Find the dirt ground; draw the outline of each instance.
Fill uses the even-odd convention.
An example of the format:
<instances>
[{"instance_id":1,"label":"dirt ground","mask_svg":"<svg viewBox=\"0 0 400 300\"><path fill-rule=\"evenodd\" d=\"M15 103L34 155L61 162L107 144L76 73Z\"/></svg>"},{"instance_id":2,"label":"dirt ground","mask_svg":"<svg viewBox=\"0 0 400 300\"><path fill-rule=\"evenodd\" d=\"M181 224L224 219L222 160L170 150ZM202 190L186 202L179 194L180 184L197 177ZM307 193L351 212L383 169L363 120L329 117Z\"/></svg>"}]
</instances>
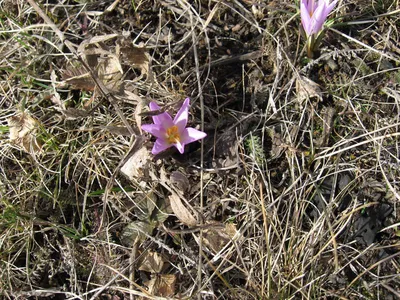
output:
<instances>
[{"instance_id":1,"label":"dirt ground","mask_svg":"<svg viewBox=\"0 0 400 300\"><path fill-rule=\"evenodd\" d=\"M400 0L339 0L328 19L325 35L313 58L307 58L306 38L301 26L299 1L237 0L223 1L151 0L59 0L0 0L0 297L6 299L400 299L400 116L400 50L399 46ZM154 156L151 152L156 138L141 129L142 124L152 124L152 116L166 112L174 118L186 98L190 98L188 126L206 132L206 138L186 145L183 155L174 146ZM150 111L149 102L158 103L160 111Z\"/></svg>"}]
</instances>

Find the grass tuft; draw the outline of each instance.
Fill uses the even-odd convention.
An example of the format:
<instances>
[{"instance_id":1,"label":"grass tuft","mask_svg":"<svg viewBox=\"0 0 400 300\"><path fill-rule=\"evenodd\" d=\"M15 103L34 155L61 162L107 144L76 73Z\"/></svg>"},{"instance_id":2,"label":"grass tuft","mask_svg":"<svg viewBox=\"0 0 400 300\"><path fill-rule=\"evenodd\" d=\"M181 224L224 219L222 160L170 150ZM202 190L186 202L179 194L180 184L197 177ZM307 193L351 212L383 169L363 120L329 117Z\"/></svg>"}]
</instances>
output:
<instances>
[{"instance_id":1,"label":"grass tuft","mask_svg":"<svg viewBox=\"0 0 400 300\"><path fill-rule=\"evenodd\" d=\"M314 59L306 59L305 40L301 33L298 1L119 1L2 1L0 7L0 295L5 299L323 299L391 299L399 296L399 224L400 178L399 121L400 95L398 1L340 1L331 16L333 20ZM188 126L204 130L208 137L201 142L187 145L182 156L172 148L155 157L150 152L155 139L141 131L141 125L152 123L149 101L156 101L162 109L174 115L186 97L192 98Z\"/></svg>"}]
</instances>

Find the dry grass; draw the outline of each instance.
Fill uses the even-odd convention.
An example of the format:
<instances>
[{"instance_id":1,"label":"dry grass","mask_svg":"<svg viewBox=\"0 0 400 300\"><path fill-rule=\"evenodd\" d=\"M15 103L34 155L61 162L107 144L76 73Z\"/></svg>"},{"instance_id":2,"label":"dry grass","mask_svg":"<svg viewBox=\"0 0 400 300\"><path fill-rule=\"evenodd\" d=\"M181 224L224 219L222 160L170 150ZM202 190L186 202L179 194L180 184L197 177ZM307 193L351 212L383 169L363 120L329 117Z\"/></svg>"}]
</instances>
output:
<instances>
[{"instance_id":1,"label":"dry grass","mask_svg":"<svg viewBox=\"0 0 400 300\"><path fill-rule=\"evenodd\" d=\"M0 154L0 295L6 299L311 299L400 299L399 221L400 179L399 119L400 95L399 0L340 1L333 15L337 21L323 40L319 57L313 60L305 59L304 40L299 31L298 3L289 1L91 1L18 1L0 0L0 7ZM140 131L140 124L150 122L147 109L148 101L155 101L173 114L186 97L191 97L190 125L205 130L208 135L204 142L188 145L183 156L171 150L157 157L147 156L154 140ZM120 169L136 165L135 174L127 177Z\"/></svg>"}]
</instances>

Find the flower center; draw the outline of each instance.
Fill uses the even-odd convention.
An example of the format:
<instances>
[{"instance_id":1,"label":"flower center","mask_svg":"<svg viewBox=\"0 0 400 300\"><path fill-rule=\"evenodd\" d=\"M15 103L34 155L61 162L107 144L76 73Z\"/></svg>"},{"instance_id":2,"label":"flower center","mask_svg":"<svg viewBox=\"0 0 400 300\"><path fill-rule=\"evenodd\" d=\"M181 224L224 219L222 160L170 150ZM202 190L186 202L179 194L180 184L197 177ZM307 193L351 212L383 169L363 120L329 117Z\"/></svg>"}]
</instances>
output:
<instances>
[{"instance_id":1,"label":"flower center","mask_svg":"<svg viewBox=\"0 0 400 300\"><path fill-rule=\"evenodd\" d=\"M180 136L179 131L177 126L176 125L171 127L166 130L167 138L168 143L173 144L179 142L180 142Z\"/></svg>"}]
</instances>

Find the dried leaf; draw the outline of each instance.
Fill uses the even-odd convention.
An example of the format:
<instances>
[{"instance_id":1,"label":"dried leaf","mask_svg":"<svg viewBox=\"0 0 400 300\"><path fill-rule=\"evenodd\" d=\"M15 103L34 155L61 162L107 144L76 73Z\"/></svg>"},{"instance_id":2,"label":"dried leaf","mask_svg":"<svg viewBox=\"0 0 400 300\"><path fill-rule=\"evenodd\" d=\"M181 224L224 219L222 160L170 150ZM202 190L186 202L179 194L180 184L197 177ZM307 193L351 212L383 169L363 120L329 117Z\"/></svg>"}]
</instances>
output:
<instances>
[{"instance_id":1,"label":"dried leaf","mask_svg":"<svg viewBox=\"0 0 400 300\"><path fill-rule=\"evenodd\" d=\"M145 194L141 194L134 199L136 206L134 209L136 215L138 219L145 221L149 221L158 224L162 223L168 218L169 214L173 212L168 208L169 203L168 199L158 199L154 192L151 191Z\"/></svg>"},{"instance_id":2,"label":"dried leaf","mask_svg":"<svg viewBox=\"0 0 400 300\"><path fill-rule=\"evenodd\" d=\"M176 275L172 274L166 274L164 275L158 275L152 276L151 280L146 282L145 283L145 284L148 288L149 293L156 296L168 297L172 297L175 293Z\"/></svg>"},{"instance_id":3,"label":"dried leaf","mask_svg":"<svg viewBox=\"0 0 400 300\"><path fill-rule=\"evenodd\" d=\"M321 114L323 118L322 123L323 130L321 134L318 138L315 139L315 145L318 147L323 147L327 146L332 133L333 128L333 124L335 113L335 109L331 107L327 107L322 109Z\"/></svg>"},{"instance_id":4,"label":"dried leaf","mask_svg":"<svg viewBox=\"0 0 400 300\"><path fill-rule=\"evenodd\" d=\"M124 101L128 101L133 103L136 104L136 108L134 114L136 125L139 129L141 134L142 132L141 126L142 124L141 120L142 118L141 113L145 104L144 100L139 96L129 91L125 90L125 94L126 100Z\"/></svg>"},{"instance_id":5,"label":"dried leaf","mask_svg":"<svg viewBox=\"0 0 400 300\"><path fill-rule=\"evenodd\" d=\"M63 71L62 76L62 78L66 84L71 85L73 89L83 90L88 91L93 91L95 88L95 83L88 72L82 67L76 68L71 67L67 67L67 69Z\"/></svg>"},{"instance_id":6,"label":"dried leaf","mask_svg":"<svg viewBox=\"0 0 400 300\"><path fill-rule=\"evenodd\" d=\"M315 97L319 99L320 100L322 100L322 93L319 85L305 76L299 76L301 77L297 79L296 83L296 87L297 97L300 104L301 104L307 99Z\"/></svg>"},{"instance_id":7,"label":"dried leaf","mask_svg":"<svg viewBox=\"0 0 400 300\"><path fill-rule=\"evenodd\" d=\"M118 87L120 83L120 79L122 78L123 71L118 58L116 55L110 53L104 58L99 59L98 70L98 75L99 77L108 88L113 89L117 88Z\"/></svg>"},{"instance_id":8,"label":"dried leaf","mask_svg":"<svg viewBox=\"0 0 400 300\"><path fill-rule=\"evenodd\" d=\"M118 56L116 54L102 48L98 43L103 42L119 35L111 34L113 35L108 35L98 36L91 39L83 41L78 47L78 51L84 58L90 68L104 84L109 90L117 90L121 84L121 80L123 72ZM94 81L89 73L83 68L72 70L66 70L63 75L65 82L71 84L76 87L84 89L88 89L91 86L93 91L96 86ZM83 83L78 81L83 79ZM75 74L80 73L82 74Z\"/></svg>"},{"instance_id":9,"label":"dried leaf","mask_svg":"<svg viewBox=\"0 0 400 300\"><path fill-rule=\"evenodd\" d=\"M197 220L196 219L183 204L180 198L177 194L173 194L169 196L171 207L176 216L180 221L186 225L190 226L194 226L198 224Z\"/></svg>"},{"instance_id":10,"label":"dried leaf","mask_svg":"<svg viewBox=\"0 0 400 300\"><path fill-rule=\"evenodd\" d=\"M98 44L96 43L104 42L111 39L115 38L119 36L118 34L107 34L109 35L105 35L95 36L93 37L88 40L86 40L80 44L82 45L84 42L85 46L93 44Z\"/></svg>"},{"instance_id":11,"label":"dried leaf","mask_svg":"<svg viewBox=\"0 0 400 300\"><path fill-rule=\"evenodd\" d=\"M215 154L214 160L212 164L214 168L229 168L238 165L239 157L238 144L237 133L237 129L233 128L227 129L226 127L223 132L219 135L215 145L215 149L218 149ZM210 140L209 143L213 143Z\"/></svg>"},{"instance_id":12,"label":"dried leaf","mask_svg":"<svg viewBox=\"0 0 400 300\"><path fill-rule=\"evenodd\" d=\"M131 180L145 176L147 176L148 171L151 160L150 152L149 151L146 147L142 147L131 156L121 169L121 172L127 176Z\"/></svg>"},{"instance_id":13,"label":"dried leaf","mask_svg":"<svg viewBox=\"0 0 400 300\"><path fill-rule=\"evenodd\" d=\"M123 62L128 64L135 68L140 70L142 74L149 74L149 64L150 60L149 57L150 57L146 48L142 47L136 47L132 44L124 43L124 45L120 47L120 52L122 59Z\"/></svg>"},{"instance_id":14,"label":"dried leaf","mask_svg":"<svg viewBox=\"0 0 400 300\"><path fill-rule=\"evenodd\" d=\"M74 120L87 117L89 114L87 111L73 108L68 108L65 110L61 110L62 114L64 115L67 120Z\"/></svg>"},{"instance_id":15,"label":"dried leaf","mask_svg":"<svg viewBox=\"0 0 400 300\"><path fill-rule=\"evenodd\" d=\"M10 140L17 145L21 146L27 153L35 154L41 151L42 144L37 138L37 134L39 130L39 121L35 120L33 117L29 116L27 112L23 112L16 115L7 119L9 127L10 136Z\"/></svg>"},{"instance_id":16,"label":"dried leaf","mask_svg":"<svg viewBox=\"0 0 400 300\"><path fill-rule=\"evenodd\" d=\"M112 134L125 136L129 136L130 137L132 135L126 127L120 126L101 126L99 127L111 133Z\"/></svg>"},{"instance_id":17,"label":"dried leaf","mask_svg":"<svg viewBox=\"0 0 400 300\"><path fill-rule=\"evenodd\" d=\"M159 223L159 224L164 222L169 216L170 213L171 215L173 211L172 210L168 199L169 198L165 199L166 198L162 199L156 208L153 212L152 219L153 221Z\"/></svg>"},{"instance_id":18,"label":"dried leaf","mask_svg":"<svg viewBox=\"0 0 400 300\"><path fill-rule=\"evenodd\" d=\"M61 109L66 109L64 104L61 99L60 94L57 92L56 87L57 77L55 72L54 69L51 73L50 77L52 85L53 90L53 94L51 97L51 101L55 104Z\"/></svg>"},{"instance_id":19,"label":"dried leaf","mask_svg":"<svg viewBox=\"0 0 400 300\"><path fill-rule=\"evenodd\" d=\"M139 265L138 269L142 271L144 271L152 273L159 273L162 271L164 264L165 260L163 256L160 254L156 252L151 251L147 251L138 264Z\"/></svg>"},{"instance_id":20,"label":"dried leaf","mask_svg":"<svg viewBox=\"0 0 400 300\"><path fill-rule=\"evenodd\" d=\"M275 159L280 157L284 152L284 151L287 147L286 146L285 141L281 134L278 132L273 128L267 130L268 134L270 137L272 141L271 149L270 154L271 158Z\"/></svg>"},{"instance_id":21,"label":"dried leaf","mask_svg":"<svg viewBox=\"0 0 400 300\"><path fill-rule=\"evenodd\" d=\"M190 184L187 176L186 176L180 172L176 171L173 171L171 174L170 179L171 183L172 183L180 190L184 192L186 192L189 190L190 186Z\"/></svg>"},{"instance_id":22,"label":"dried leaf","mask_svg":"<svg viewBox=\"0 0 400 300\"><path fill-rule=\"evenodd\" d=\"M141 194L139 197L135 198L135 202L136 206L134 210L139 220L150 220L152 214L156 206L157 197L156 196L151 190L149 193L145 194Z\"/></svg>"},{"instance_id":23,"label":"dried leaf","mask_svg":"<svg viewBox=\"0 0 400 300\"><path fill-rule=\"evenodd\" d=\"M217 226L215 226L215 228L212 227L203 231L203 238L204 244L216 253L217 253L223 249L234 237L237 231L236 228L235 224L229 223L228 223L222 229Z\"/></svg>"}]
</instances>

